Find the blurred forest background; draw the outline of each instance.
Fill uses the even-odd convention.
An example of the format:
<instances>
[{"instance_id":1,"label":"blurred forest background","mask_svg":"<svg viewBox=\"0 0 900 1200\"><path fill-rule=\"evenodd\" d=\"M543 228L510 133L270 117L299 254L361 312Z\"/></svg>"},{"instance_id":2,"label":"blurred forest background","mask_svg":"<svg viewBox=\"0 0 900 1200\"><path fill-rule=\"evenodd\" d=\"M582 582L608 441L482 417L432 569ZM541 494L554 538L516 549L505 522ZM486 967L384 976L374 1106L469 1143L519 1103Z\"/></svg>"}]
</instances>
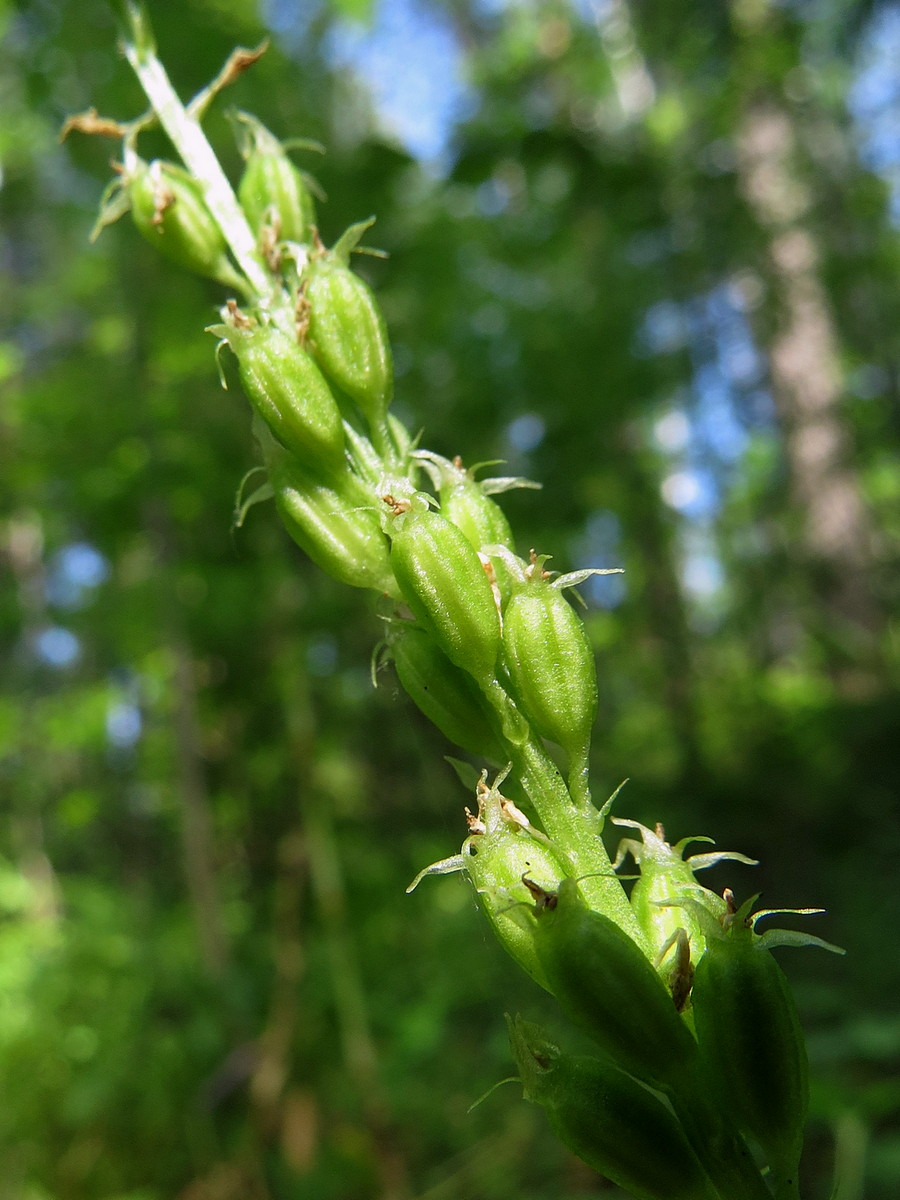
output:
<instances>
[{"instance_id":1,"label":"blurred forest background","mask_svg":"<svg viewBox=\"0 0 900 1200\"><path fill-rule=\"evenodd\" d=\"M835 0L377 0L150 0L160 53L183 97L198 91L237 43L272 48L217 104L206 126L233 177L240 166L225 108L253 110L277 135L320 138L328 155L302 157L330 197L319 213L326 242L371 212L388 260L357 263L379 292L396 347L398 412L436 452L499 460L545 485L505 500L521 551L552 552L555 567L625 566L583 589L602 684L593 778L601 799L628 775L618 812L759 857L761 867L718 867L705 881L775 905L828 908L803 926L849 949L842 961L813 951L782 951L808 1029L815 1084L805 1171L808 1200L830 1196L835 1155L848 1164L846 1200L885 1200L900 1194L900 1104L897 538L900 515L900 6ZM368 661L381 630L371 600L321 576L283 534L269 504L232 530L235 489L254 461L247 404L218 386L208 325L224 293L159 261L126 220L87 243L116 142L57 136L66 116L95 104L101 114L130 119L145 103L116 46L116 18L101 0L1 2L2 315L3 667L0 698L0 1200L557 1200L584 1195L621 1196L564 1153L512 1085L467 1108L510 1069L503 1010L541 1019L544 999L493 943L460 876L403 889L425 863L458 852L467 797L443 757L450 749L383 673L373 690ZM146 156L172 153L155 134L140 142Z\"/></svg>"}]
</instances>

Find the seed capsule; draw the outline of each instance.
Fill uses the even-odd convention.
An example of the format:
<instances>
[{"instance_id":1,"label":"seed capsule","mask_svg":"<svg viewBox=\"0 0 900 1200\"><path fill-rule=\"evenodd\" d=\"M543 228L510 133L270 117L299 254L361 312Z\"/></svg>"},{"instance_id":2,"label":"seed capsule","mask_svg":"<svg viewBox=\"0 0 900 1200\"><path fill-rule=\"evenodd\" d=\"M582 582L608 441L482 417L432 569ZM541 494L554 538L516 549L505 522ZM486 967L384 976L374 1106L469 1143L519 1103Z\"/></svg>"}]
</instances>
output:
<instances>
[{"instance_id":1,"label":"seed capsule","mask_svg":"<svg viewBox=\"0 0 900 1200\"><path fill-rule=\"evenodd\" d=\"M349 268L349 254L370 222L365 222L350 228L332 250L312 257L304 272L303 285L308 308L308 336L316 357L331 380L354 400L371 426L383 426L393 390L393 373L391 349L383 316L372 289Z\"/></svg>"},{"instance_id":2,"label":"seed capsule","mask_svg":"<svg viewBox=\"0 0 900 1200\"><path fill-rule=\"evenodd\" d=\"M500 793L499 787L507 775L504 770L488 788L485 771L477 787L478 811L476 818L469 815L471 834L462 847L464 868L476 890L480 904L500 943L528 974L546 990L551 990L538 957L535 926L521 902L527 900L529 893L522 876L544 888L555 890L565 875L565 867L547 837L534 827L514 803Z\"/></svg>"},{"instance_id":3,"label":"seed capsule","mask_svg":"<svg viewBox=\"0 0 900 1200\"><path fill-rule=\"evenodd\" d=\"M664 1089L675 1088L694 1073L697 1045L676 1012L669 992L641 949L608 917L588 909L580 898L574 880L564 878L556 896L534 888L536 899L536 943L540 961L552 990L566 1014L590 1034L601 1049L637 1078Z\"/></svg>"},{"instance_id":4,"label":"seed capsule","mask_svg":"<svg viewBox=\"0 0 900 1200\"><path fill-rule=\"evenodd\" d=\"M389 543L381 528L379 517L372 505L370 493L349 474L335 486L327 485L277 445L265 429L259 429L257 435L262 445L277 508L287 532L319 567L341 582L398 597L398 590L390 565Z\"/></svg>"},{"instance_id":5,"label":"seed capsule","mask_svg":"<svg viewBox=\"0 0 900 1200\"><path fill-rule=\"evenodd\" d=\"M238 277L228 258L226 242L206 203L199 183L185 170L175 164L157 160L148 164L141 159L128 170L127 185L133 219L140 233L165 256L179 265L197 273L231 285Z\"/></svg>"},{"instance_id":6,"label":"seed capsule","mask_svg":"<svg viewBox=\"0 0 900 1200\"><path fill-rule=\"evenodd\" d=\"M706 1076L715 1096L728 1106L735 1124L758 1142L782 1191L775 1194L786 1197L797 1195L797 1169L808 1102L807 1060L804 1040L791 990L783 972L739 913L735 916L725 937L709 937L707 950L696 968L693 995L693 1013Z\"/></svg>"},{"instance_id":7,"label":"seed capsule","mask_svg":"<svg viewBox=\"0 0 900 1200\"><path fill-rule=\"evenodd\" d=\"M517 587L504 612L503 644L504 662L509 673L514 696L538 733L562 746L570 758L570 784L581 798L586 788L586 777L592 728L598 708L598 694L593 652L582 622L558 588L543 578L540 569Z\"/></svg>"},{"instance_id":8,"label":"seed capsule","mask_svg":"<svg viewBox=\"0 0 900 1200\"><path fill-rule=\"evenodd\" d=\"M429 633L406 622L390 635L390 649L401 684L418 708L449 740L468 752L498 764L504 760L505 754L491 728L491 714L472 676L453 664L439 647Z\"/></svg>"},{"instance_id":9,"label":"seed capsule","mask_svg":"<svg viewBox=\"0 0 900 1200\"><path fill-rule=\"evenodd\" d=\"M512 545L512 532L504 513L497 503L491 499L482 486L469 471L465 470L459 457L452 461L431 453L421 452L419 457L438 489L442 515L458 527L478 551L489 545Z\"/></svg>"},{"instance_id":10,"label":"seed capsule","mask_svg":"<svg viewBox=\"0 0 900 1200\"><path fill-rule=\"evenodd\" d=\"M282 143L250 114L239 113L235 115L241 123L242 149L246 163L238 188L238 198L252 228L258 235L268 228L276 240L302 243L308 240L315 221L315 206L310 190L301 173L289 158Z\"/></svg>"},{"instance_id":11,"label":"seed capsule","mask_svg":"<svg viewBox=\"0 0 900 1200\"><path fill-rule=\"evenodd\" d=\"M659 1097L606 1059L564 1054L535 1024L507 1017L511 1044L527 1099L543 1106L556 1136L583 1161L639 1200L719 1200L719 1195L691 1147L678 1119Z\"/></svg>"},{"instance_id":12,"label":"seed capsule","mask_svg":"<svg viewBox=\"0 0 900 1200\"><path fill-rule=\"evenodd\" d=\"M259 326L232 307L228 314L228 323L209 328L226 340L237 357L242 385L253 406L280 442L298 458L303 465L325 477L337 477L345 472L343 424L337 402L311 356L289 337L276 328Z\"/></svg>"},{"instance_id":13,"label":"seed capsule","mask_svg":"<svg viewBox=\"0 0 900 1200\"><path fill-rule=\"evenodd\" d=\"M724 903L720 897L696 882L695 873L726 859L756 866L756 861L736 852L715 851L683 857L686 847L694 841L711 841L706 838L685 838L672 847L665 839L665 832L659 824L654 831L635 821L613 817L613 823L640 831L642 840L627 838L620 843L616 865L630 852L640 867L640 875L631 892L631 905L652 949L655 958L674 995L680 993L683 1000L675 1005L679 1010L685 1006L690 988L691 962L696 963L704 953L707 943L703 925L693 906L700 905L716 920L724 913ZM681 936L687 939L689 955L687 969L680 953L685 948ZM685 899L694 902L685 906Z\"/></svg>"},{"instance_id":14,"label":"seed capsule","mask_svg":"<svg viewBox=\"0 0 900 1200\"><path fill-rule=\"evenodd\" d=\"M387 518L386 530L391 539L391 563L404 599L422 626L429 631L448 658L471 675L483 690L489 689L494 679L501 638L499 615L491 587L476 551L461 530L438 514L422 507L417 497L411 502L396 502L390 497L392 515Z\"/></svg>"}]
</instances>

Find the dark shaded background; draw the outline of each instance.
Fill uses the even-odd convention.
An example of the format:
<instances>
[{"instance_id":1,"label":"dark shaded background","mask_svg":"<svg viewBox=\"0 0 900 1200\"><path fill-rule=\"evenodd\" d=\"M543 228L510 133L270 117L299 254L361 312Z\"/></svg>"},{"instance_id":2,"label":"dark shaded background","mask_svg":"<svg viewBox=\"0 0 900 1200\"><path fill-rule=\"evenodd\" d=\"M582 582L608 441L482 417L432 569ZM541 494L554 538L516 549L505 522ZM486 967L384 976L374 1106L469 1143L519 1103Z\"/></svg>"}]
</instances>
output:
<instances>
[{"instance_id":1,"label":"dark shaded background","mask_svg":"<svg viewBox=\"0 0 900 1200\"><path fill-rule=\"evenodd\" d=\"M886 1200L900 1191L897 737L898 332L900 9L872 4L525 2L397 0L300 4L150 3L162 57L185 97L212 78L231 47L272 37L270 53L217 104L207 128L232 174L240 165L224 109L249 108L279 135L321 138L328 156L302 159L330 196L320 215L326 241L374 211L388 260L358 263L380 293L395 343L399 412L435 451L473 461L500 458L545 486L507 498L519 549L553 553L556 568L624 565L626 574L584 589L602 684L593 778L600 793L631 777L617 811L760 857L760 868L718 867L707 880L775 905L827 907L810 929L848 948L848 958L784 951L809 1033L815 1080L805 1175L809 1200L830 1196L836 1147L849 1200ZM246 405L218 385L207 326L223 294L158 262L127 221L86 242L116 144L56 135L66 115L89 107L125 119L143 110L139 89L116 50L113 13L93 0L1 4L2 322L3 636L9 649L0 691L0 1095L2 1200L532 1199L617 1194L561 1150L513 1086L467 1107L510 1069L503 1010L541 1019L545 1001L490 940L458 876L402 893L418 868L459 848L465 797L443 757L450 750L383 674L373 691L368 660L381 631L371 602L319 575L280 531L270 505L230 529L236 485L254 463ZM141 150L170 153L155 134Z\"/></svg>"}]
</instances>

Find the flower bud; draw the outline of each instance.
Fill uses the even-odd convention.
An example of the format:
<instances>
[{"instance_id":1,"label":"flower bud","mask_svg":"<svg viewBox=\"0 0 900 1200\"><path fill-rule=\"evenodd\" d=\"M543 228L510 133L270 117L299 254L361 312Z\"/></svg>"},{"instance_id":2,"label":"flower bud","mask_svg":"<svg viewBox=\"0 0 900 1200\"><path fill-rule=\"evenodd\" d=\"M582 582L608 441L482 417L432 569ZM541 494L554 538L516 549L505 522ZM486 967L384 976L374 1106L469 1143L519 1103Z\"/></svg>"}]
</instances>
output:
<instances>
[{"instance_id":1,"label":"flower bud","mask_svg":"<svg viewBox=\"0 0 900 1200\"><path fill-rule=\"evenodd\" d=\"M382 426L393 391L393 373L391 349L383 316L372 289L349 268L349 253L371 221L350 228L332 250L311 258L303 273L303 290L308 306L308 337L316 357L329 378L357 404L371 426Z\"/></svg>"},{"instance_id":2,"label":"flower bud","mask_svg":"<svg viewBox=\"0 0 900 1200\"><path fill-rule=\"evenodd\" d=\"M398 591L390 564L389 543L381 528L379 516L366 489L349 474L333 486L327 485L272 440L266 429L257 427L257 436L262 446L279 514L288 533L320 568L341 582L357 587L368 588L397 597Z\"/></svg>"},{"instance_id":3,"label":"flower bud","mask_svg":"<svg viewBox=\"0 0 900 1200\"><path fill-rule=\"evenodd\" d=\"M389 635L390 649L401 684L418 708L449 740L468 752L498 764L504 760L505 754L491 728L491 712L471 675L454 665L439 647L429 633L407 622L403 622Z\"/></svg>"},{"instance_id":4,"label":"flower bud","mask_svg":"<svg viewBox=\"0 0 900 1200\"><path fill-rule=\"evenodd\" d=\"M638 1200L719 1200L719 1196L691 1146L677 1118L661 1098L605 1058L567 1055L551 1042L540 1027L520 1019L507 1018L512 1051L520 1072L525 1098L544 1107L555 1134L578 1157Z\"/></svg>"},{"instance_id":5,"label":"flower bud","mask_svg":"<svg viewBox=\"0 0 900 1200\"><path fill-rule=\"evenodd\" d=\"M735 1125L759 1143L782 1196L797 1195L797 1170L808 1103L807 1059L804 1040L793 996L785 976L752 927L748 903L736 915L732 905L722 936L711 936L694 975L693 1014L706 1076L715 1098L727 1105Z\"/></svg>"},{"instance_id":6,"label":"flower bud","mask_svg":"<svg viewBox=\"0 0 900 1200\"><path fill-rule=\"evenodd\" d=\"M714 851L690 856L686 861L682 855L688 845L697 841L711 841L706 838L684 838L673 847L665 839L665 832L659 824L654 832L637 822L613 817L613 824L634 828L641 832L642 840L626 838L620 844L615 866L619 864L627 853L631 853L640 868L640 875L631 892L631 904L640 925L648 940L654 957L675 998L679 1011L686 1005L691 984L692 968L707 949L704 928L693 907L700 904L716 919L724 913L724 903L720 897L695 881L695 872L725 860L739 861L748 865L757 865L755 861L739 853ZM678 951L685 948L683 938L687 941L687 963ZM686 906L685 900L694 901Z\"/></svg>"},{"instance_id":7,"label":"flower bud","mask_svg":"<svg viewBox=\"0 0 900 1200\"><path fill-rule=\"evenodd\" d=\"M129 168L126 181L133 219L140 233L168 259L198 274L216 279L224 283L234 283L237 277L227 255L227 246L222 232L206 204L201 186L187 171L173 163L155 160L149 164L138 158Z\"/></svg>"},{"instance_id":8,"label":"flower bud","mask_svg":"<svg viewBox=\"0 0 900 1200\"><path fill-rule=\"evenodd\" d=\"M238 198L252 229L259 235L267 227L276 240L302 243L308 240L315 220L315 207L311 193L301 173L289 158L282 143L255 118L246 113L236 113L236 120L241 122L241 143L246 165L238 186Z\"/></svg>"},{"instance_id":9,"label":"flower bud","mask_svg":"<svg viewBox=\"0 0 900 1200\"><path fill-rule=\"evenodd\" d=\"M550 989L537 952L535 922L527 918L523 903L528 900L529 890L522 877L544 889L555 890L565 875L566 868L545 834L533 827L528 819L514 803L500 793L499 786L506 777L508 767L488 788L484 772L477 788L478 812L474 818L467 812L471 834L461 849L464 867L476 891L480 904L500 943L528 974L546 990Z\"/></svg>"},{"instance_id":10,"label":"flower bud","mask_svg":"<svg viewBox=\"0 0 900 1200\"><path fill-rule=\"evenodd\" d=\"M307 467L325 477L341 475L345 470L343 425L337 402L312 357L290 337L273 326L260 326L246 317L233 304L226 313L226 324L210 327L209 331L218 334L231 348L237 358L242 385L253 406L280 442Z\"/></svg>"},{"instance_id":11,"label":"flower bud","mask_svg":"<svg viewBox=\"0 0 900 1200\"><path fill-rule=\"evenodd\" d=\"M391 505L391 515L386 518L386 530L391 540L391 564L404 599L421 625L429 631L450 661L473 676L484 691L493 685L501 638L500 620L492 589L476 550L458 528L438 514L426 509L424 500L414 496L413 501L398 501L391 495L384 500Z\"/></svg>"},{"instance_id":12,"label":"flower bud","mask_svg":"<svg viewBox=\"0 0 900 1200\"><path fill-rule=\"evenodd\" d=\"M425 469L438 492L442 515L458 527L478 551L487 546L512 544L512 534L508 521L499 506L489 497L483 485L476 480L472 471L467 471L458 457L451 461L430 451L419 451L416 455L417 462Z\"/></svg>"},{"instance_id":13,"label":"flower bud","mask_svg":"<svg viewBox=\"0 0 900 1200\"><path fill-rule=\"evenodd\" d=\"M579 797L585 787L592 728L598 707L598 693L593 651L582 622L557 586L543 577L540 561L536 559L531 566L538 568L516 587L504 611L503 654L515 698L538 733L563 747L570 760L570 786L578 785Z\"/></svg>"},{"instance_id":14,"label":"flower bud","mask_svg":"<svg viewBox=\"0 0 900 1200\"><path fill-rule=\"evenodd\" d=\"M574 880L564 878L556 895L532 886L536 901L536 942L539 958L552 990L566 1014L588 1032L602 1050L637 1078L664 1089L674 1089L695 1073L697 1046L675 1009L670 994L640 947L609 918L587 908L580 898Z\"/></svg>"}]
</instances>

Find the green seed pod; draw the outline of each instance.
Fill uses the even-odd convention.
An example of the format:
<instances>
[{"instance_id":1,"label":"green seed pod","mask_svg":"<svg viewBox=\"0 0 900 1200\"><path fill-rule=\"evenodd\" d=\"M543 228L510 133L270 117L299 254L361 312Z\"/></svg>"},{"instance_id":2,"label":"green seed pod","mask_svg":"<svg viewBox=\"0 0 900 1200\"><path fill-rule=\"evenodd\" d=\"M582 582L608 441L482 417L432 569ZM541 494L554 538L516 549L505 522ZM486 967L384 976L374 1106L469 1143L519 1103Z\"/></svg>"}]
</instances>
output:
<instances>
[{"instance_id":1,"label":"green seed pod","mask_svg":"<svg viewBox=\"0 0 900 1200\"><path fill-rule=\"evenodd\" d=\"M504 760L505 754L491 728L491 713L472 677L451 662L426 631L405 621L390 634L390 649L401 684L418 708L449 740L468 752L498 764Z\"/></svg>"},{"instance_id":2,"label":"green seed pod","mask_svg":"<svg viewBox=\"0 0 900 1200\"><path fill-rule=\"evenodd\" d=\"M564 879L556 896L536 890L536 942L539 958L552 989L565 1013L589 1033L601 1049L637 1078L664 1089L674 1089L693 1076L697 1060L697 1045L676 1011L669 992L641 949L608 917L588 909L579 896L574 880Z\"/></svg>"},{"instance_id":3,"label":"green seed pod","mask_svg":"<svg viewBox=\"0 0 900 1200\"><path fill-rule=\"evenodd\" d=\"M209 329L227 342L237 357L242 385L253 406L277 438L305 466L325 477L336 477L346 473L343 425L338 405L327 383L310 355L288 336L274 327L254 324L234 307L228 311L228 323Z\"/></svg>"},{"instance_id":4,"label":"green seed pod","mask_svg":"<svg viewBox=\"0 0 900 1200\"><path fill-rule=\"evenodd\" d=\"M484 493L478 482L470 478L466 478L450 488L442 489L440 496L442 514L459 527L477 550L485 546L499 544L512 545L512 534L508 520L499 505Z\"/></svg>"},{"instance_id":5,"label":"green seed pod","mask_svg":"<svg viewBox=\"0 0 900 1200\"><path fill-rule=\"evenodd\" d=\"M757 862L739 853L715 851L691 856L685 860L683 854L689 844L699 841L711 842L708 838L685 838L672 847L665 839L665 833L660 825L653 831L637 822L613 817L614 824L639 830L643 840L628 838L621 841L615 865L622 861L626 853L631 853L640 868L640 875L631 892L631 905L671 991L677 996L676 1006L680 1011L687 1002L691 971L684 972L678 952L681 930L689 943L689 963L697 963L707 947L704 926L694 910L694 904L703 906L716 920L725 913L724 900L698 883L694 873L724 860L738 861L752 866ZM695 902L685 906L684 900Z\"/></svg>"},{"instance_id":6,"label":"green seed pod","mask_svg":"<svg viewBox=\"0 0 900 1200\"><path fill-rule=\"evenodd\" d=\"M580 799L586 792L586 780L591 734L598 707L598 694L593 652L582 622L558 588L542 577L540 569L516 588L504 612L503 642L504 662L508 671L514 696L538 733L562 746L570 759L570 786Z\"/></svg>"},{"instance_id":7,"label":"green seed pod","mask_svg":"<svg viewBox=\"0 0 900 1200\"><path fill-rule=\"evenodd\" d=\"M462 532L446 519L422 506L425 501L398 502L386 497L386 501L392 504L392 515L387 518L386 530L391 539L391 564L404 599L421 625L429 631L451 662L467 671L484 690L489 690L494 681L501 636L499 615L491 587L477 552Z\"/></svg>"},{"instance_id":8,"label":"green seed pod","mask_svg":"<svg viewBox=\"0 0 900 1200\"><path fill-rule=\"evenodd\" d=\"M349 268L349 255L362 233L372 222L364 222L349 229L331 251L311 259L304 271L304 292L308 307L308 336L316 357L329 378L356 402L371 427L382 427L393 392L393 371L391 349L383 316L374 294L367 284Z\"/></svg>"},{"instance_id":9,"label":"green seed pod","mask_svg":"<svg viewBox=\"0 0 900 1200\"><path fill-rule=\"evenodd\" d=\"M282 143L255 118L245 113L236 113L236 119L241 122L240 134L246 165L238 186L238 198L252 228L258 235L268 228L277 241L307 242L316 219L314 201L302 174L289 158Z\"/></svg>"},{"instance_id":10,"label":"green seed pod","mask_svg":"<svg viewBox=\"0 0 900 1200\"><path fill-rule=\"evenodd\" d=\"M484 546L512 545L512 532L504 513L490 497L472 473L463 468L461 460L457 458L451 461L433 453L423 451L417 456L438 490L442 515L452 522L465 534L476 550L481 551Z\"/></svg>"},{"instance_id":11,"label":"green seed pod","mask_svg":"<svg viewBox=\"0 0 900 1200\"><path fill-rule=\"evenodd\" d=\"M489 788L484 773L477 789L478 817L468 817L472 833L461 848L464 868L475 888L480 904L500 943L528 974L546 990L551 990L538 957L535 939L536 929L525 908L529 893L523 877L545 889L555 890L565 876L566 868L546 836L534 827L514 803L500 793L499 787L507 775L504 770Z\"/></svg>"},{"instance_id":12,"label":"green seed pod","mask_svg":"<svg viewBox=\"0 0 900 1200\"><path fill-rule=\"evenodd\" d=\"M390 565L389 543L381 528L379 516L372 505L372 496L349 474L334 487L324 484L274 441L257 417L257 436L262 447L279 514L288 533L320 568L341 582L398 597L398 590Z\"/></svg>"},{"instance_id":13,"label":"green seed pod","mask_svg":"<svg viewBox=\"0 0 900 1200\"><path fill-rule=\"evenodd\" d=\"M414 456L417 463L426 471L439 495L442 515L455 524L464 532L477 550L486 552L489 546L504 579L507 573L505 560L494 553L495 548L512 546L512 533L505 514L491 496L518 488L539 489L540 485L522 477L489 477L479 481L477 474L481 468L496 464L484 462L466 470L459 457L449 460L431 451L417 450ZM519 567L525 566L515 559Z\"/></svg>"},{"instance_id":14,"label":"green seed pod","mask_svg":"<svg viewBox=\"0 0 900 1200\"><path fill-rule=\"evenodd\" d=\"M140 233L168 259L198 274L232 285L239 277L228 259L226 242L206 203L199 183L185 170L175 164L157 160L148 164L141 159L128 171L127 186L133 220Z\"/></svg>"},{"instance_id":15,"label":"green seed pod","mask_svg":"<svg viewBox=\"0 0 900 1200\"><path fill-rule=\"evenodd\" d=\"M734 916L724 937L709 937L707 951L696 967L693 995L693 1014L706 1076L716 1098L727 1107L736 1126L759 1143L778 1185L777 1196L797 1196L797 1170L808 1103L807 1059L804 1040L793 996L783 972L740 912Z\"/></svg>"},{"instance_id":16,"label":"green seed pod","mask_svg":"<svg viewBox=\"0 0 900 1200\"><path fill-rule=\"evenodd\" d=\"M525 1098L544 1107L556 1136L584 1162L639 1200L719 1200L719 1192L714 1188L677 1119L660 1097L605 1059L564 1054L535 1024L508 1017L511 1047L520 1072Z\"/></svg>"}]
</instances>

